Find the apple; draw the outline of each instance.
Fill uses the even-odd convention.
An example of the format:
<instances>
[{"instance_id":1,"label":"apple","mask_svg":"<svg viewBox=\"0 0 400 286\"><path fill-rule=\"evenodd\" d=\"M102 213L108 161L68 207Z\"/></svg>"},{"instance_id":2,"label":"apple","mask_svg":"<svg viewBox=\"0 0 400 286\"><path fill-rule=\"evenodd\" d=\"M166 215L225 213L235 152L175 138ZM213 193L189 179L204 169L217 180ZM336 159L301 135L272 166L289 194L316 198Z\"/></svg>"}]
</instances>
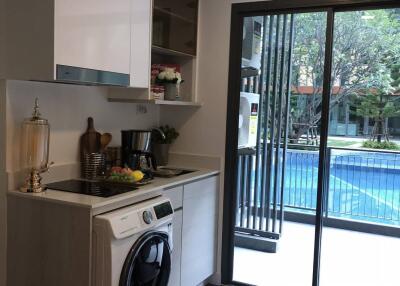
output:
<instances>
[{"instance_id":1,"label":"apple","mask_svg":"<svg viewBox=\"0 0 400 286\"><path fill-rule=\"evenodd\" d=\"M111 168L111 173L121 173L122 169L122 167L116 166L115 166Z\"/></svg>"}]
</instances>

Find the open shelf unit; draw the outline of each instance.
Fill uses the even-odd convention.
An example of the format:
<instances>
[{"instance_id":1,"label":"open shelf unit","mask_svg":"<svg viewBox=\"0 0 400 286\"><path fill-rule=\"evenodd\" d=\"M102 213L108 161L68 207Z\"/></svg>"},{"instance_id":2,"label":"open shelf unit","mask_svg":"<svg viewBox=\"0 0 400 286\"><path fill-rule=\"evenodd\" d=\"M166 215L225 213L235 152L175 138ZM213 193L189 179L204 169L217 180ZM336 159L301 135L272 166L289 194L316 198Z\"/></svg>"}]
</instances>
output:
<instances>
[{"instance_id":1,"label":"open shelf unit","mask_svg":"<svg viewBox=\"0 0 400 286\"><path fill-rule=\"evenodd\" d=\"M167 15L170 17L175 18L188 23L191 24L196 25L196 23L194 20L184 16L178 14L164 8L156 6L154 6L154 11L160 13Z\"/></svg>"},{"instance_id":2,"label":"open shelf unit","mask_svg":"<svg viewBox=\"0 0 400 286\"><path fill-rule=\"evenodd\" d=\"M152 53L161 55L170 56L174 56L191 58L195 58L195 56L193 55L178 51L161 47L156 45L152 45Z\"/></svg>"}]
</instances>

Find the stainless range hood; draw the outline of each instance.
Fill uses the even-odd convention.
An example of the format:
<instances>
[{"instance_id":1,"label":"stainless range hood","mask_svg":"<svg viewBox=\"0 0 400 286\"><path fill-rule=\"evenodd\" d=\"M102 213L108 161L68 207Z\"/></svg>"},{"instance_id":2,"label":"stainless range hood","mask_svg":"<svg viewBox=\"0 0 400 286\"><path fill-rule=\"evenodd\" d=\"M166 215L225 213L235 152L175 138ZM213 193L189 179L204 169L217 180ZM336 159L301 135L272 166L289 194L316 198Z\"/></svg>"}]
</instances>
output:
<instances>
[{"instance_id":1,"label":"stainless range hood","mask_svg":"<svg viewBox=\"0 0 400 286\"><path fill-rule=\"evenodd\" d=\"M130 86L130 75L128 74L98 70L78 67L62 65L56 65L56 81L58 82L75 84L92 85L122 86Z\"/></svg>"}]
</instances>

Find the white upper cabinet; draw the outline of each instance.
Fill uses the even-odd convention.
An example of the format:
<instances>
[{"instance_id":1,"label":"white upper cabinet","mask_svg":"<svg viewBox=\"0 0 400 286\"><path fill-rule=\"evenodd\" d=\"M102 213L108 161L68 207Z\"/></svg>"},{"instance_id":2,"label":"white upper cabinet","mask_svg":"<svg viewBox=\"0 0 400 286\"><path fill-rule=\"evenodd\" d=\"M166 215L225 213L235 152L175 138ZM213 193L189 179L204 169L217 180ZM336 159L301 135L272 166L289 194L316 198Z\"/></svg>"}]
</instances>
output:
<instances>
[{"instance_id":1,"label":"white upper cabinet","mask_svg":"<svg viewBox=\"0 0 400 286\"><path fill-rule=\"evenodd\" d=\"M54 33L55 41L55 63L57 64L106 71L128 74L130 73L130 66L129 62L130 54L130 0L55 0L55 29Z\"/></svg>"},{"instance_id":2,"label":"white upper cabinet","mask_svg":"<svg viewBox=\"0 0 400 286\"><path fill-rule=\"evenodd\" d=\"M147 87L150 67L150 49L151 1L144 0L6 0L7 48L6 77L12 79L55 81L88 84L99 84L140 87ZM141 73L147 76L144 79L140 77ZM140 19L136 18L140 14ZM139 47L134 45L139 43Z\"/></svg>"}]
</instances>

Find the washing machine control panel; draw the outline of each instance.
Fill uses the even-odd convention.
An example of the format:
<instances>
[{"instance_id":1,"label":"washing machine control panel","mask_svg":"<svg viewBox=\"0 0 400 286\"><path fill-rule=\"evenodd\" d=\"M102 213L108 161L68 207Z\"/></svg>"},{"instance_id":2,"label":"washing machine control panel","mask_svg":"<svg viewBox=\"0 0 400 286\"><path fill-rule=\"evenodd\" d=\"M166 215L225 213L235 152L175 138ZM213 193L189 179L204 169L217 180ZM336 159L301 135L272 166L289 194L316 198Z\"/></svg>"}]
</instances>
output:
<instances>
[{"instance_id":1,"label":"washing machine control panel","mask_svg":"<svg viewBox=\"0 0 400 286\"><path fill-rule=\"evenodd\" d=\"M147 224L151 224L153 220L153 215L151 211L147 210L145 210L144 212L143 210L142 218L143 216L143 221Z\"/></svg>"},{"instance_id":2,"label":"washing machine control panel","mask_svg":"<svg viewBox=\"0 0 400 286\"><path fill-rule=\"evenodd\" d=\"M113 211L108 213L102 214L95 217L95 223L100 224L105 223L107 224L115 239L121 239L164 223L172 219L173 209L170 200L161 196L156 198Z\"/></svg>"},{"instance_id":3,"label":"washing machine control panel","mask_svg":"<svg viewBox=\"0 0 400 286\"><path fill-rule=\"evenodd\" d=\"M159 204L155 206L154 207L154 211L157 218L157 219L161 219L170 215L173 214L173 210L170 201L166 201L166 202Z\"/></svg>"}]
</instances>

